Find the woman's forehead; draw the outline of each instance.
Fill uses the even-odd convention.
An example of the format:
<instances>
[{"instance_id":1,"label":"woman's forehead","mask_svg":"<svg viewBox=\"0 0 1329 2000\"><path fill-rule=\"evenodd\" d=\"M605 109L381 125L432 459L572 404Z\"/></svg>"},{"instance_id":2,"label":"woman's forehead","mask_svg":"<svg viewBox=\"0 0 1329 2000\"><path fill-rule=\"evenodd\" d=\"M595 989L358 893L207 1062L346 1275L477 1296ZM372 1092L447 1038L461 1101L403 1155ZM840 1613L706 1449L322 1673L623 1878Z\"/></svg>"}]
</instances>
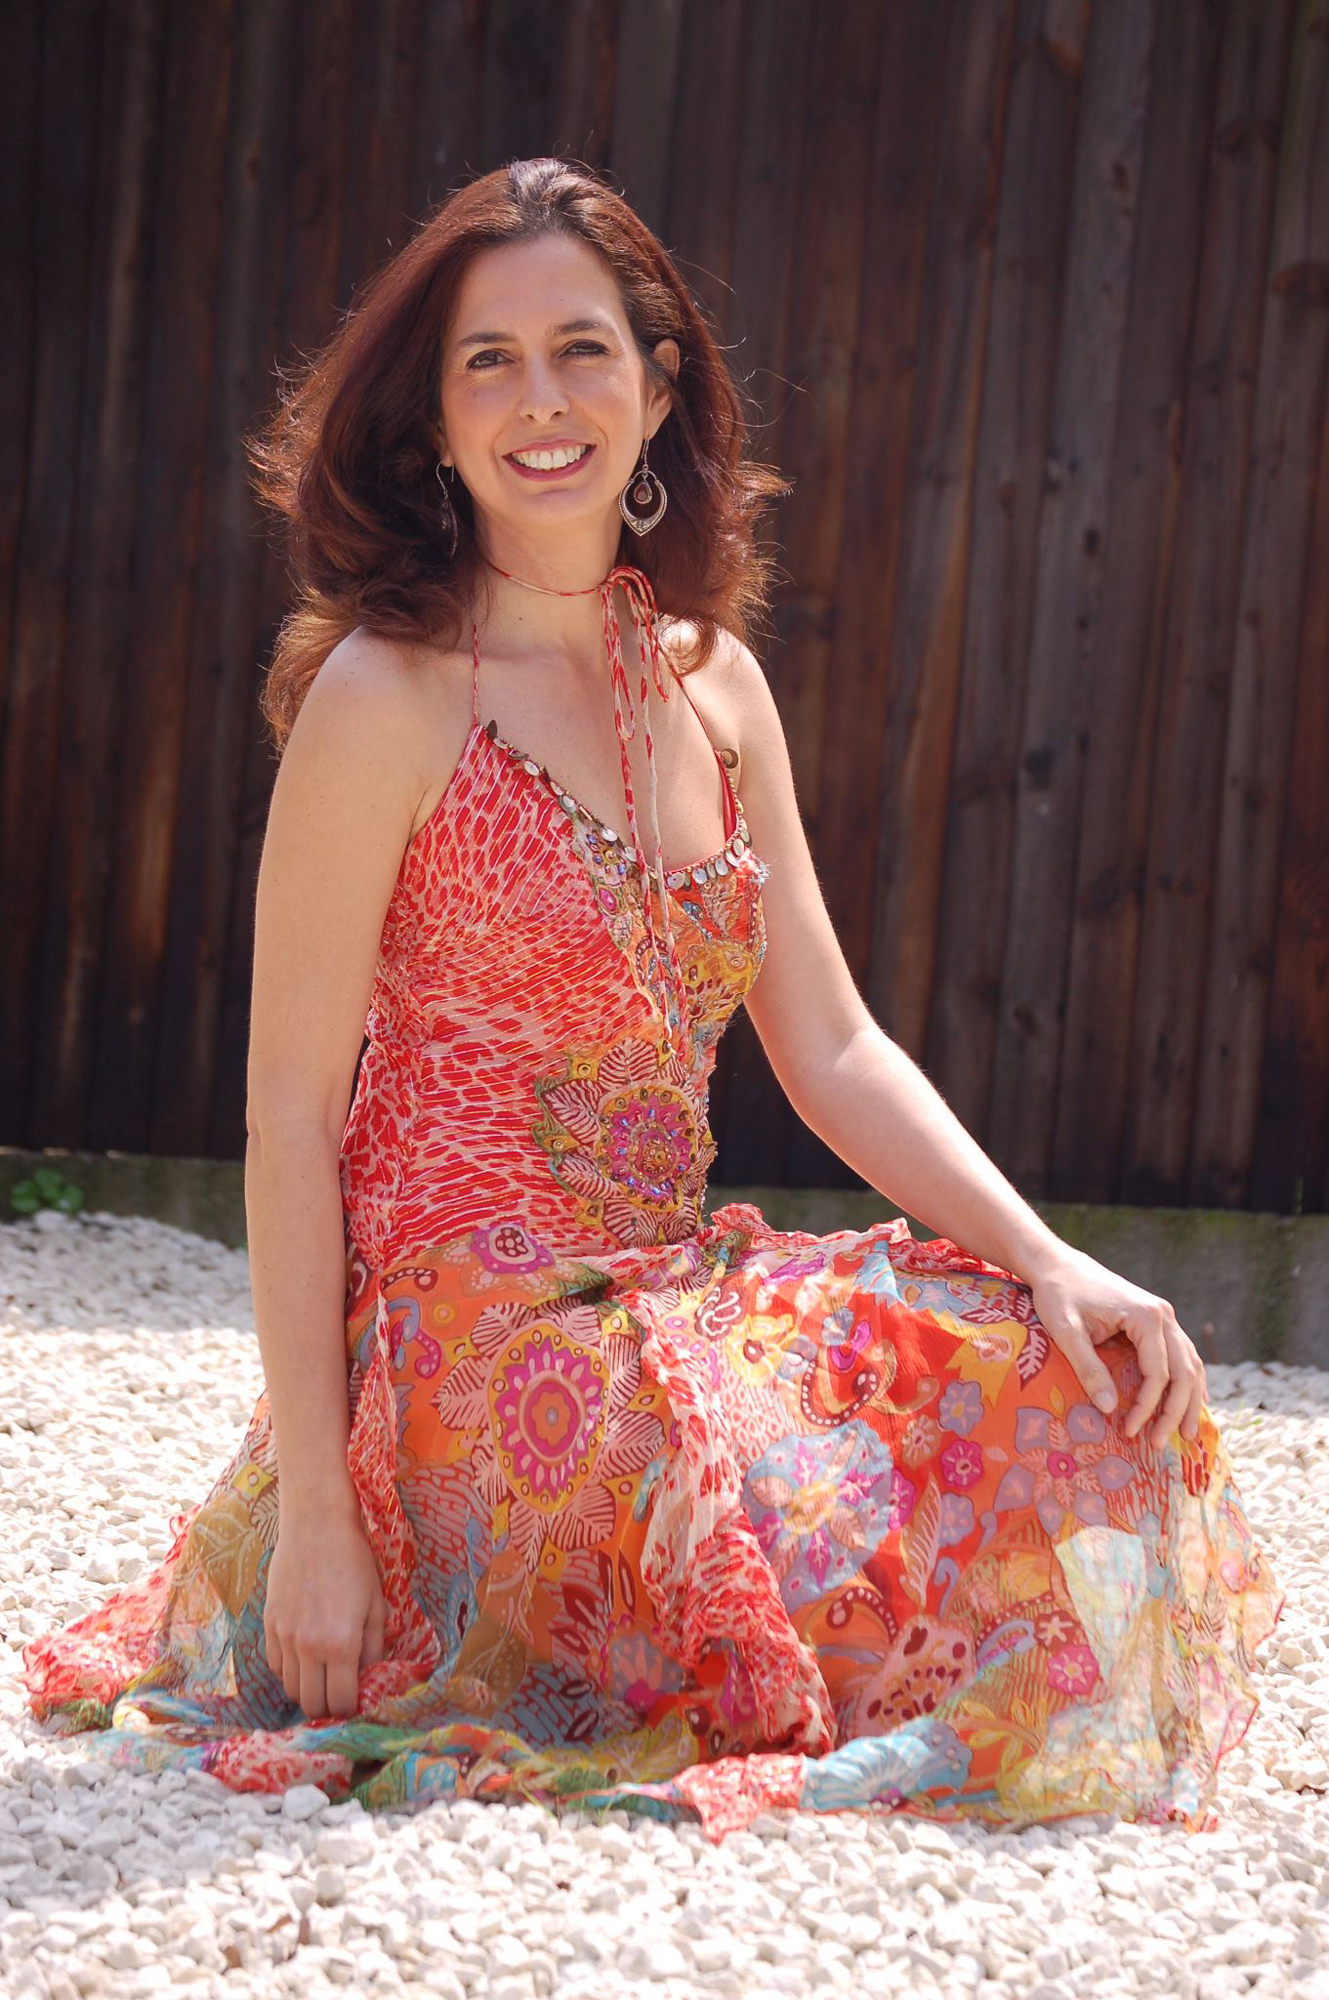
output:
<instances>
[{"instance_id":1,"label":"woman's forehead","mask_svg":"<svg viewBox=\"0 0 1329 2000\"><path fill-rule=\"evenodd\" d=\"M601 258L584 243L561 234L512 244L487 247L470 261L458 287L454 315L459 339L473 333L522 333L536 338L571 328L571 322L599 318L600 323L617 324L623 313L614 277Z\"/></svg>"}]
</instances>

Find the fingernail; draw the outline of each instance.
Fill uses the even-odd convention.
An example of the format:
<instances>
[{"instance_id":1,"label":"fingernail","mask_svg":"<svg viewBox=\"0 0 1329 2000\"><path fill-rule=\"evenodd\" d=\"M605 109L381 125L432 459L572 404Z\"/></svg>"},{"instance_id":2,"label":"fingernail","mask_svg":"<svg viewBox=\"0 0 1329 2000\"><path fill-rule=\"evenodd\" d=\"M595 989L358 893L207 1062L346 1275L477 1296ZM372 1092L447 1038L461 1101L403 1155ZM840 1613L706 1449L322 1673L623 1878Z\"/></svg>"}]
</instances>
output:
<instances>
[{"instance_id":1,"label":"fingernail","mask_svg":"<svg viewBox=\"0 0 1329 2000\"><path fill-rule=\"evenodd\" d=\"M1104 1388L1096 1397L1097 1406L1104 1412L1111 1411L1115 1405L1115 1397L1112 1391Z\"/></svg>"}]
</instances>

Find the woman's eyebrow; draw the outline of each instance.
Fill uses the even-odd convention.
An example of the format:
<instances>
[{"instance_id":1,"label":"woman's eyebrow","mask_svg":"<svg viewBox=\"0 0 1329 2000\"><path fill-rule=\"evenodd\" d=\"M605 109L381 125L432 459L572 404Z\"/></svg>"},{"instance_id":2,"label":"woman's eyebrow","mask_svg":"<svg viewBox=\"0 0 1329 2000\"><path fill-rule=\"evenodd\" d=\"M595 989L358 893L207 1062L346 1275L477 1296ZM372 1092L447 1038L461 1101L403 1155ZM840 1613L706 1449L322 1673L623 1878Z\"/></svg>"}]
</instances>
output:
<instances>
[{"instance_id":1,"label":"woman's eyebrow","mask_svg":"<svg viewBox=\"0 0 1329 2000\"><path fill-rule=\"evenodd\" d=\"M511 332L485 331L461 336L454 344L457 349L494 342L514 341L519 337ZM584 318L549 326L546 330L548 336L583 331L607 331L605 323L598 319Z\"/></svg>"}]
</instances>

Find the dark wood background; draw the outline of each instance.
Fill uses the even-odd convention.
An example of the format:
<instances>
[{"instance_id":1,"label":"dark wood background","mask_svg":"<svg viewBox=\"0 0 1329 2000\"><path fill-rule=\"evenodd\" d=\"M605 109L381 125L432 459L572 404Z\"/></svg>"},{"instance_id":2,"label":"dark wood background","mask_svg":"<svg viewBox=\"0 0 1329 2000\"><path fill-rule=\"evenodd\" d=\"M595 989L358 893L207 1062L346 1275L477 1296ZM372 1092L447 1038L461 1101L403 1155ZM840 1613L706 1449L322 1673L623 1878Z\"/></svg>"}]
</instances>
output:
<instances>
[{"instance_id":1,"label":"dark wood background","mask_svg":"<svg viewBox=\"0 0 1329 2000\"><path fill-rule=\"evenodd\" d=\"M676 257L763 416L751 446L797 482L766 528L785 572L765 662L786 725L812 850L850 966L877 1018L915 1057L1001 1168L1031 1197L1322 1211L1329 1187L1329 0L558 0L219 0L23 1L8 11L0 134L4 319L13 361L0 392L0 780L0 1141L236 1158L242 1153L254 883L274 768L256 697L286 593L284 568L249 493L241 435L275 394L274 364L323 341L359 283L459 181L517 156L564 151L603 164ZM790 1112L742 1012L721 1047L713 1108L720 1183L861 1184Z\"/></svg>"}]
</instances>

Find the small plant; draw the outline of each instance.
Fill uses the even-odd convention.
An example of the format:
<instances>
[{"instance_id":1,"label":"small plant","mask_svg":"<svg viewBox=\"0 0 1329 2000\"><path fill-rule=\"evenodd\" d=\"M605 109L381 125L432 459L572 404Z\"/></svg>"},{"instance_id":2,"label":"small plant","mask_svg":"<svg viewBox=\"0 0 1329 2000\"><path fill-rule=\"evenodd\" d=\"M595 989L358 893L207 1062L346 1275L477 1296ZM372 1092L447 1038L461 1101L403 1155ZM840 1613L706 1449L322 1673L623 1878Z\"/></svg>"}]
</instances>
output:
<instances>
[{"instance_id":1,"label":"small plant","mask_svg":"<svg viewBox=\"0 0 1329 2000\"><path fill-rule=\"evenodd\" d=\"M70 1215L83 1209L85 1197L81 1186L67 1179L55 1166L41 1166L25 1179L16 1183L10 1193L10 1206L18 1214L31 1214L47 1207Z\"/></svg>"}]
</instances>

